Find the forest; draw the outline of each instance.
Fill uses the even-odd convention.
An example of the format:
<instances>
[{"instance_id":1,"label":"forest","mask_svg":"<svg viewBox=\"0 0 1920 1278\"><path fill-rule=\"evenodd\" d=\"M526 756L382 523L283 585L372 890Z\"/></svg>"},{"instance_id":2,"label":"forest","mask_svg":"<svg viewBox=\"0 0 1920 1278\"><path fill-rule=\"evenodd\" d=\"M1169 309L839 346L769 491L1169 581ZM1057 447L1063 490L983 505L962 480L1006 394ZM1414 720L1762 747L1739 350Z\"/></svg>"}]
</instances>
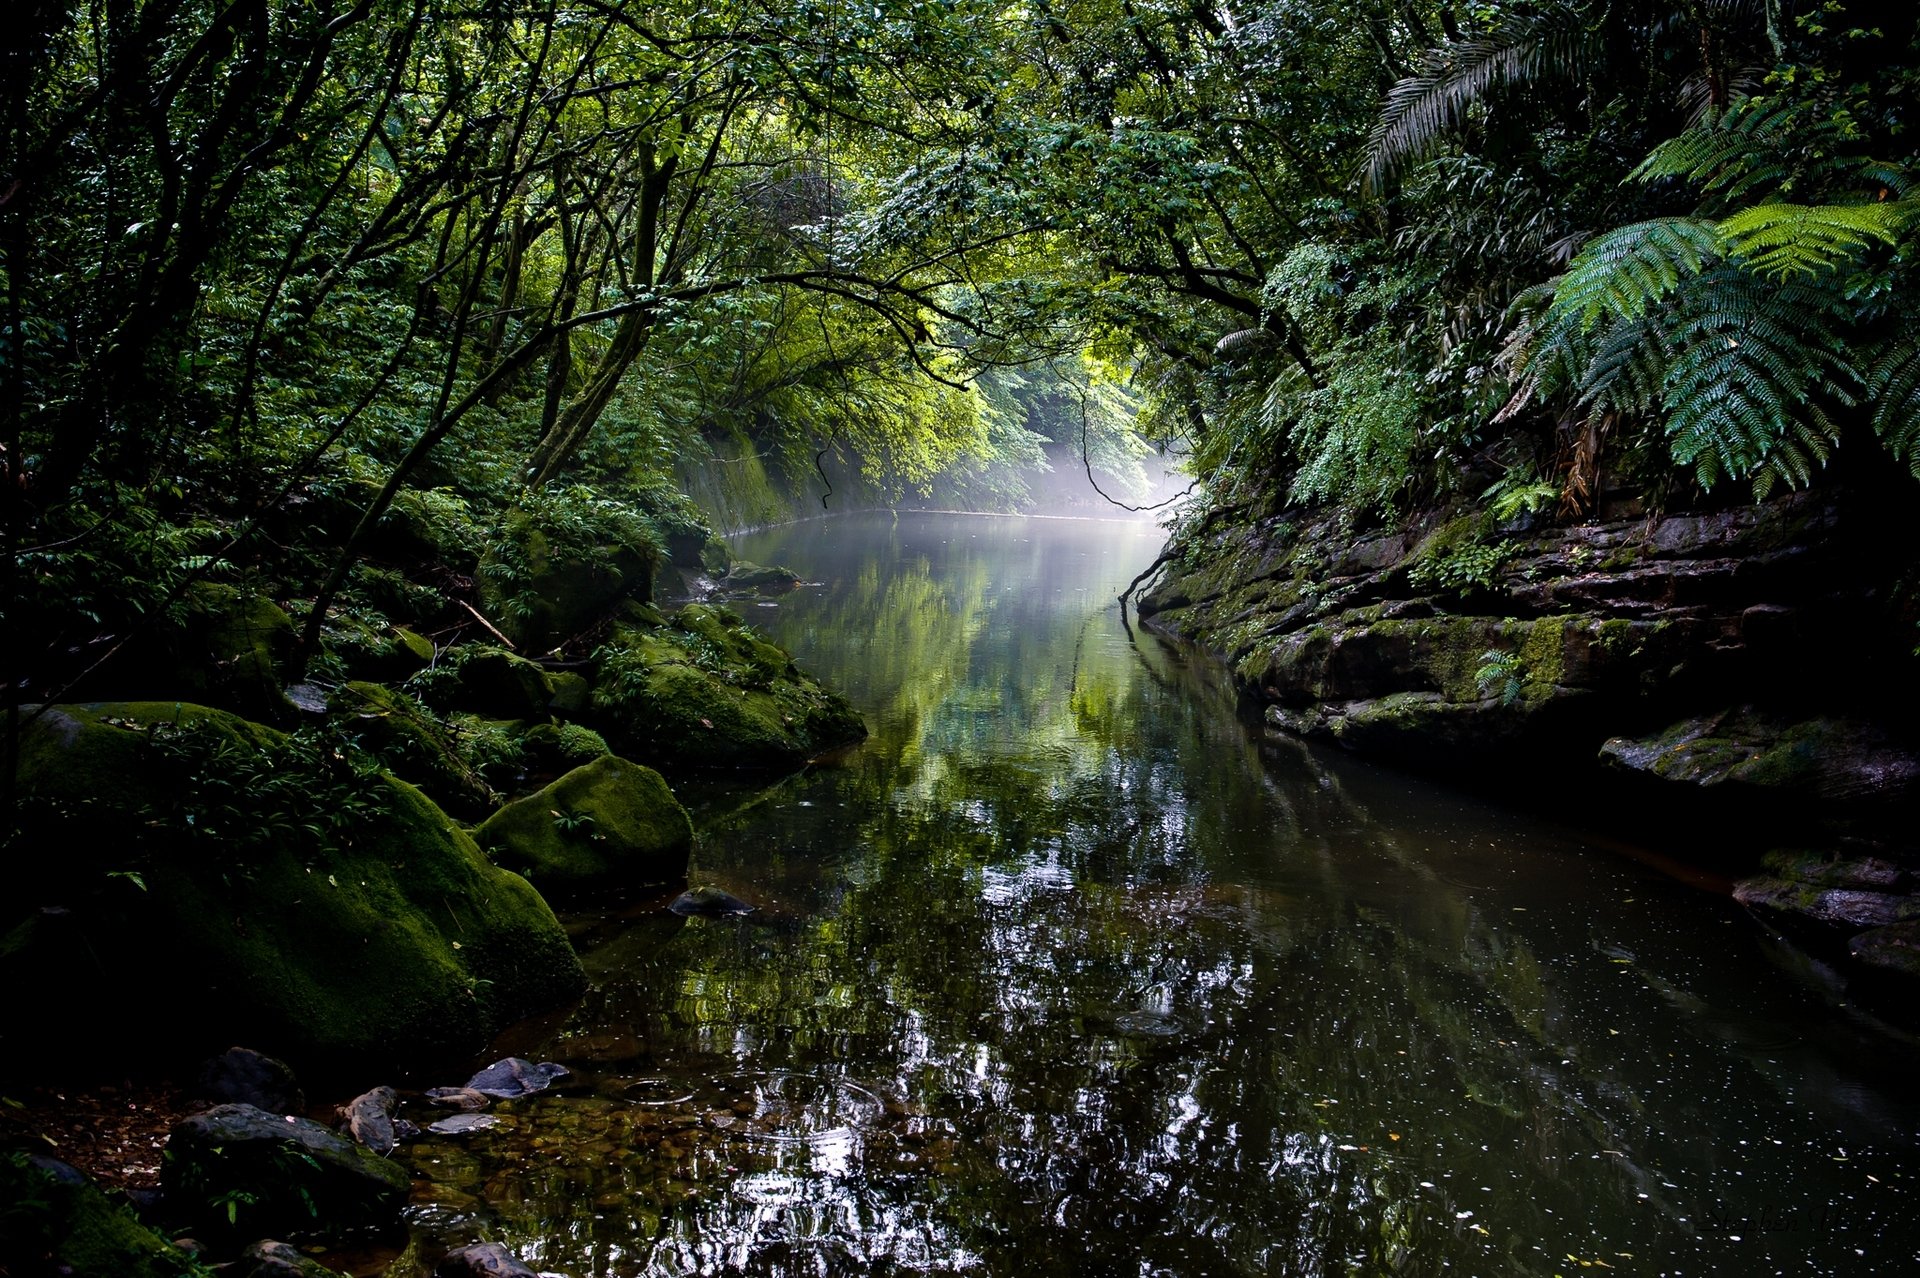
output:
<instances>
[{"instance_id":1,"label":"forest","mask_svg":"<svg viewBox=\"0 0 1920 1278\"><path fill-rule=\"evenodd\" d=\"M1920 470L1920 14L1908 0L536 0L16 0L0 52L0 643L7 660L0 1048L75 1077L122 1041L169 1069L233 1041L273 1050L311 1079L358 1087L460 1058L602 979L565 904L620 877L680 885L715 818L711 786L802 773L889 725L808 672L742 614L801 578L739 553L740 536L811 516L893 511L1151 516L1166 532L1120 606L1217 658L1263 731L1460 778L1542 807L1684 790L1738 901L1820 934L1883 1006L1920 975L1920 857L1903 831L1920 808L1920 745L1896 709L1920 692L1920 568L1906 524ZM923 582L915 608L860 580L892 643L856 671L941 664L913 713L934 722L993 594L972 564L964 608ZM207 1167L170 1189L239 1227L266 1171L219 1199ZM1130 730L1069 679L1081 734L1125 754ZM0 1243L101 1274L0 1210ZM1726 836L1764 826L1804 840L1785 855ZM916 628L945 608L975 627L960 638ZM38 1173L13 1155L0 1165L16 1198ZM1003 702L1050 683L1012 670ZM189 1018L152 986L210 1002ZM686 908L727 915L726 891Z\"/></svg>"}]
</instances>

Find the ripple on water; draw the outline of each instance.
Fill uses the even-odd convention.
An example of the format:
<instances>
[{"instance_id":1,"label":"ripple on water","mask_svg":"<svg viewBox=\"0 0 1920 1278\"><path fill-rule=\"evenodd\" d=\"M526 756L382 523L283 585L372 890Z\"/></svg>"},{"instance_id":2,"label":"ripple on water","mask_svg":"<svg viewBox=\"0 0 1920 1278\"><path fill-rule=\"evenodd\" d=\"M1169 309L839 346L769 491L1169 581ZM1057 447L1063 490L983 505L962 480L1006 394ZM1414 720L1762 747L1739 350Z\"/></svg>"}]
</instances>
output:
<instances>
[{"instance_id":1,"label":"ripple on water","mask_svg":"<svg viewBox=\"0 0 1920 1278\"><path fill-rule=\"evenodd\" d=\"M696 1091L683 1080L663 1077L641 1077L621 1087L618 1095L629 1103L649 1107L666 1107L685 1104L695 1099Z\"/></svg>"},{"instance_id":2,"label":"ripple on water","mask_svg":"<svg viewBox=\"0 0 1920 1278\"><path fill-rule=\"evenodd\" d=\"M806 1072L777 1070L739 1074L714 1080L714 1087L737 1122L732 1131L749 1139L784 1144L819 1144L842 1141L877 1124L885 1114L885 1104L876 1093L850 1080Z\"/></svg>"},{"instance_id":3,"label":"ripple on water","mask_svg":"<svg viewBox=\"0 0 1920 1278\"><path fill-rule=\"evenodd\" d=\"M1167 1014L1149 1011L1133 1011L1116 1017L1114 1023L1116 1031L1123 1036L1147 1038L1169 1038L1185 1033L1186 1027L1179 1019Z\"/></svg>"}]
</instances>

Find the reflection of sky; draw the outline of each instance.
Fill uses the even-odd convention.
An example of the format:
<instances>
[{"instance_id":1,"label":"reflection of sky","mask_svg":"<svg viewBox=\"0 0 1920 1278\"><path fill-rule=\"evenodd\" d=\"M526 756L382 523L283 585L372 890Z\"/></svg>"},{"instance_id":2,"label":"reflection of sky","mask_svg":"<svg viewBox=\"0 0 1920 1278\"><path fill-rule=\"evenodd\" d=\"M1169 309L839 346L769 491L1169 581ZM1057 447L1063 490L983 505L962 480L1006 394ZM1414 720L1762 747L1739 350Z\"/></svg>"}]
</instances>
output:
<instances>
[{"instance_id":1,"label":"reflection of sky","mask_svg":"<svg viewBox=\"0 0 1920 1278\"><path fill-rule=\"evenodd\" d=\"M1754 937L1725 903L1585 849L1577 837L1397 777L1296 751L1261 759L1218 690L1149 637L1131 646L1109 603L1154 547L1117 526L903 518L837 521L769 534L742 552L827 581L753 617L868 714L875 738L844 763L771 786L766 802L704 819L699 874L763 906L747 920L694 920L664 940L623 932L586 950L598 987L546 1052L575 1066L593 1097L546 1097L458 1182L485 1181L485 1210L538 1266L567 1274L1221 1274L1675 1272L1887 1273L1920 1262L1920 1223L1907 1207L1915 1120L1911 1059L1756 960ZM703 1091L680 1128L638 1127L630 1106L593 1107L623 1071L667 1075ZM750 1135L737 1079L783 1070L812 1108L753 1111L795 1140ZM644 1042L640 1061L600 1064L579 1055L611 1026Z\"/></svg>"}]
</instances>

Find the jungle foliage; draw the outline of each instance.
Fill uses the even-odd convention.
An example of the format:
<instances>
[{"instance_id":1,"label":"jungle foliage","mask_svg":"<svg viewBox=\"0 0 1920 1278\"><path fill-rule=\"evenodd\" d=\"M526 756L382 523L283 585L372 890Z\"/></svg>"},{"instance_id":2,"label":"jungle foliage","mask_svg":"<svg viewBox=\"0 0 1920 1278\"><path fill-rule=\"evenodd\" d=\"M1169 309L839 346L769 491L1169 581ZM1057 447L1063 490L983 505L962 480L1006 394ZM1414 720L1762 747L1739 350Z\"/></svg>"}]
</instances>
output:
<instances>
[{"instance_id":1,"label":"jungle foliage","mask_svg":"<svg viewBox=\"0 0 1920 1278\"><path fill-rule=\"evenodd\" d=\"M586 508L648 564L707 531L683 495L690 466L752 461L813 499L835 465L841 502L951 501L1006 509L1033 500L1045 469L1082 468L1115 501L1143 502L1151 450L1182 458L1212 499L1326 502L1369 516L1481 493L1499 510L1583 513L1622 487L1655 497L1814 484L1839 445L1864 466L1920 468L1912 121L1920 68L1912 7L1855 0L1047 0L1006 7L975 0L663 0L30 0L16 7L0 85L0 498L7 649L19 658L15 700L54 695L211 576L285 602L303 624L295 669L319 655L332 627L432 623L424 590L469 604L528 529L560 537Z\"/></svg>"}]
</instances>

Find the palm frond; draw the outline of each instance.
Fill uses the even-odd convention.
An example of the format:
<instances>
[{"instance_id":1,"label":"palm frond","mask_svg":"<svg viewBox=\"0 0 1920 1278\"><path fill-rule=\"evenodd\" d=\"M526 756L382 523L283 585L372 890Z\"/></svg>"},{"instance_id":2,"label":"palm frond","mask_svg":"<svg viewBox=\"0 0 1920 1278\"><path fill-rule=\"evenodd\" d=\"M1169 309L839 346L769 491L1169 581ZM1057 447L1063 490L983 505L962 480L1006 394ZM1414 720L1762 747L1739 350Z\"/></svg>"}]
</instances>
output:
<instances>
[{"instance_id":1,"label":"palm frond","mask_svg":"<svg viewBox=\"0 0 1920 1278\"><path fill-rule=\"evenodd\" d=\"M1443 45L1424 54L1418 71L1392 86L1370 136L1363 181L1374 190L1390 182L1404 164L1428 151L1447 132L1461 125L1474 105L1485 101L1491 89L1529 84L1547 78L1577 79L1597 60L1598 48L1579 11L1568 3L1551 3L1535 14L1506 16L1487 34Z\"/></svg>"},{"instance_id":2,"label":"palm frond","mask_svg":"<svg viewBox=\"0 0 1920 1278\"><path fill-rule=\"evenodd\" d=\"M1820 275L1844 267L1872 244L1894 244L1915 219L1915 202L1902 200L1855 204L1802 205L1779 202L1762 203L1723 219L1717 229L1722 250L1760 273L1782 279L1797 275Z\"/></svg>"}]
</instances>

